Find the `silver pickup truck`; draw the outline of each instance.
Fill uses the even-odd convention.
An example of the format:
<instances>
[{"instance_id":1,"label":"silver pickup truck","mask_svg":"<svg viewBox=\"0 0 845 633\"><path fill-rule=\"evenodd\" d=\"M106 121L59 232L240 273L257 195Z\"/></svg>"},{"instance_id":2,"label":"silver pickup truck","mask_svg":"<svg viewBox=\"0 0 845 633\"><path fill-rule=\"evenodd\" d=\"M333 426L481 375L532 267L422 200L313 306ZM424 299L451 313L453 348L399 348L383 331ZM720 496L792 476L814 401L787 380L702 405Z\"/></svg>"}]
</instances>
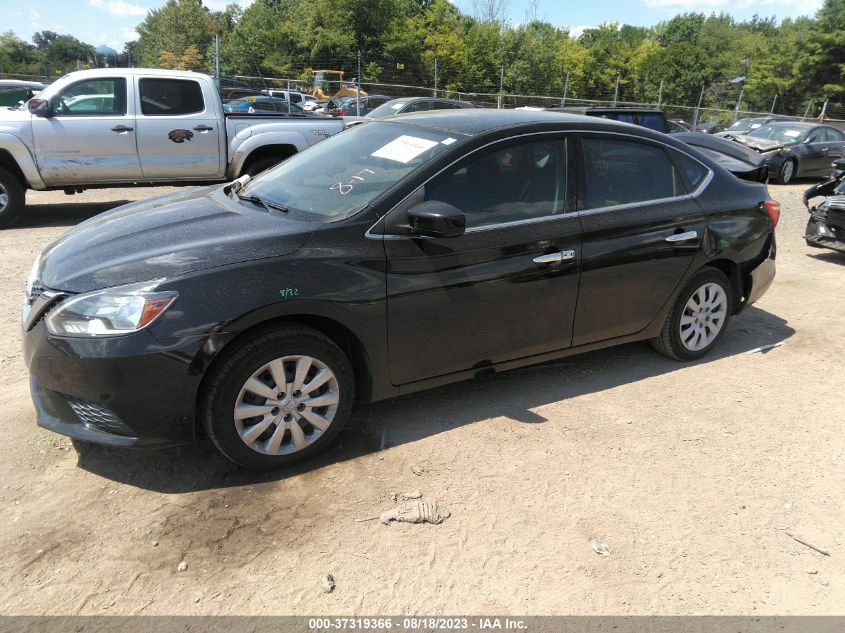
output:
<instances>
[{"instance_id":1,"label":"silver pickup truck","mask_svg":"<svg viewBox=\"0 0 845 633\"><path fill-rule=\"evenodd\" d=\"M223 182L247 174L253 175L345 128L344 119L292 114L249 114L225 113L213 77L199 73L138 68L86 70L68 74L47 87L22 110L0 109L0 229L18 220L25 210L25 190L63 189L70 194L86 189L136 184L193 184Z\"/></svg>"}]
</instances>

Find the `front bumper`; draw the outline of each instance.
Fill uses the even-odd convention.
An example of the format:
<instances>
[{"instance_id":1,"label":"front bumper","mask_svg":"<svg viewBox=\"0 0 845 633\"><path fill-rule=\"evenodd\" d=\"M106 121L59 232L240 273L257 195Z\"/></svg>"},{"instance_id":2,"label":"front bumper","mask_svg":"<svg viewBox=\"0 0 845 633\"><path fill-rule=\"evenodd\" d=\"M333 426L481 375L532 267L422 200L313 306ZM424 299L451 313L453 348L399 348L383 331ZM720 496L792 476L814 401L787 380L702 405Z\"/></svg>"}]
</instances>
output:
<instances>
[{"instance_id":1,"label":"front bumper","mask_svg":"<svg viewBox=\"0 0 845 633\"><path fill-rule=\"evenodd\" d=\"M30 371L30 388L39 426L84 441L123 447L162 447L189 443L194 440L196 402L201 376L199 371L192 371L192 361L202 348L204 339L196 336L176 339L159 338L146 331L126 336L99 339L63 338L50 336L41 321L23 334L24 359Z\"/></svg>"},{"instance_id":2,"label":"front bumper","mask_svg":"<svg viewBox=\"0 0 845 633\"><path fill-rule=\"evenodd\" d=\"M812 214L806 226L804 238L808 246L819 248L824 248L840 252L845 253L845 227L830 223L826 215L820 215Z\"/></svg>"}]
</instances>

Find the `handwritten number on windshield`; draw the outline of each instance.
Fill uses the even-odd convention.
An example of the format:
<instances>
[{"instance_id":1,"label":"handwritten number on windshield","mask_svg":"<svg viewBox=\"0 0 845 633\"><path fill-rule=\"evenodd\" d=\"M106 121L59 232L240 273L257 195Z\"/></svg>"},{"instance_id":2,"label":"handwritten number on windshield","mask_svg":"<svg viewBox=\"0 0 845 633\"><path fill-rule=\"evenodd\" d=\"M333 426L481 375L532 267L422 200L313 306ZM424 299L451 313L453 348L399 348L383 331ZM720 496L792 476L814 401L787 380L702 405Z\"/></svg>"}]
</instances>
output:
<instances>
[{"instance_id":1,"label":"handwritten number on windshield","mask_svg":"<svg viewBox=\"0 0 845 633\"><path fill-rule=\"evenodd\" d=\"M350 178L350 182L339 182L331 186L330 190L338 191L342 195L346 195L353 191L354 185L365 180L361 175L366 173L371 174L375 174L375 172L369 169L365 168Z\"/></svg>"}]
</instances>

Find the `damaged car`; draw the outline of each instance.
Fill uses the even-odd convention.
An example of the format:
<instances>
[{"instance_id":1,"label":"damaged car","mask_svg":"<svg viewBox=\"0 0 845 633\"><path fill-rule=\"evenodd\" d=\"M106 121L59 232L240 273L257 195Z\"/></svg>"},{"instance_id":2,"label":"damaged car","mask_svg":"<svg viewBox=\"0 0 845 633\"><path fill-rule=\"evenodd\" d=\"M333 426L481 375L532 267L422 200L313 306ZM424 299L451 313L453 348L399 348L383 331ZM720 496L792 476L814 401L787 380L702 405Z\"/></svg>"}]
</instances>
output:
<instances>
[{"instance_id":1,"label":"damaged car","mask_svg":"<svg viewBox=\"0 0 845 633\"><path fill-rule=\"evenodd\" d=\"M733 140L757 151L763 156L768 167L770 176L780 184L787 184L797 177L829 176L831 160L842 158L845 148L845 134L834 127L811 122L770 122L745 135L735 137Z\"/></svg>"},{"instance_id":2,"label":"damaged car","mask_svg":"<svg viewBox=\"0 0 845 633\"><path fill-rule=\"evenodd\" d=\"M845 159L833 161L833 176L826 180L806 190L804 194L804 203L810 213L804 236L807 246L830 249L845 254ZM811 206L810 201L823 196L822 202Z\"/></svg>"}]
</instances>

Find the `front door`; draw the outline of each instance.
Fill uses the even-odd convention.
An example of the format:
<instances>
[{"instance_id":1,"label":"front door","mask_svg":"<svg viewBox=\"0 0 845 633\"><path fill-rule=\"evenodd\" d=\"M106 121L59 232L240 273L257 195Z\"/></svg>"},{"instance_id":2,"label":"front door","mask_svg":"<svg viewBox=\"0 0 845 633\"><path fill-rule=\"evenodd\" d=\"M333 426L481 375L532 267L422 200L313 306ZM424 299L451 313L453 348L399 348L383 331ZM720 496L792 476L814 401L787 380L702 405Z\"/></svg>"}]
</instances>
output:
<instances>
[{"instance_id":1,"label":"front door","mask_svg":"<svg viewBox=\"0 0 845 633\"><path fill-rule=\"evenodd\" d=\"M415 238L386 236L387 266L388 335L391 379L397 385L569 347L578 289L581 232L578 217L567 213L567 141L562 137L534 136L480 150L426 185L424 199L450 203L466 213L467 233L457 238Z\"/></svg>"},{"instance_id":2,"label":"front door","mask_svg":"<svg viewBox=\"0 0 845 633\"><path fill-rule=\"evenodd\" d=\"M582 192L580 203L583 235L581 284L573 336L573 346L637 333L649 325L673 293L698 252L704 238L705 222L703 214L695 199L690 195L708 179L709 169L689 156L655 143L618 136L585 135L581 140Z\"/></svg>"},{"instance_id":3,"label":"front door","mask_svg":"<svg viewBox=\"0 0 845 633\"><path fill-rule=\"evenodd\" d=\"M139 97L137 122L138 130L138 147L142 170L145 178L160 180L216 179L223 176L225 163L219 139L226 137L211 99L204 97L201 83L195 80L152 77L143 77L138 80Z\"/></svg>"},{"instance_id":4,"label":"front door","mask_svg":"<svg viewBox=\"0 0 845 633\"><path fill-rule=\"evenodd\" d=\"M51 112L49 117L33 117L32 125L36 163L44 180L49 185L76 185L137 180L141 177L136 141L135 117L131 102L133 88L123 78L98 77L82 80L71 84L51 99Z\"/></svg>"}]
</instances>

